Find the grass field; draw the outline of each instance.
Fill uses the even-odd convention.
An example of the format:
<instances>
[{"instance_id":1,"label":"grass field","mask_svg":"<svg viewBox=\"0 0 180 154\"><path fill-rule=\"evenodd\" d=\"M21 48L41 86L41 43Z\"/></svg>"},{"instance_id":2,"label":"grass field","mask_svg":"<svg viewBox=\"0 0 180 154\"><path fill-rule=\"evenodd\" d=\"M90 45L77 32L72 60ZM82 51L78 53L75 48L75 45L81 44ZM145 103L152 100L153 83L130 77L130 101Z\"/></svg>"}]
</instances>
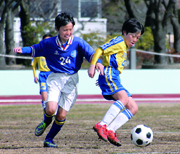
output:
<instances>
[{"instance_id":1,"label":"grass field","mask_svg":"<svg viewBox=\"0 0 180 154\"><path fill-rule=\"evenodd\" d=\"M111 104L76 104L71 110L68 114L66 122L61 131L55 138L54 140L58 147L59 148L43 148L43 142L46 135L49 129L49 126L42 136L38 137L34 136L34 130L37 125L41 122L43 115L41 105L27 105L5 106L0 106L0 154L46 154L75 154L107 154L134 153L180 153L180 104L176 103L161 103L155 104L141 103L137 105L139 106L139 110L135 117L134 117L127 123L124 126L117 130L118 138L122 141L122 146L118 147L113 145L108 142L105 142L99 139L98 138L97 134L93 131L92 127L103 118L104 115ZM154 138L152 143L148 146L143 148L137 147L133 144L130 138L130 133L132 128L139 124L145 124L151 127L154 134Z\"/></svg>"}]
</instances>

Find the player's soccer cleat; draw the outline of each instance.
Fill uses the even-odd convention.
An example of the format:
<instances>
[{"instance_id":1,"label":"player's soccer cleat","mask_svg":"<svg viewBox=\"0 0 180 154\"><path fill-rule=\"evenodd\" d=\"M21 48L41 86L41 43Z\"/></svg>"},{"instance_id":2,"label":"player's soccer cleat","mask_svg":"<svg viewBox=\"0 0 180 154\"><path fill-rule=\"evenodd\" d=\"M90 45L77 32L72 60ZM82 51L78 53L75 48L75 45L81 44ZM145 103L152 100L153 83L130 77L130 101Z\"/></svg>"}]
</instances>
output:
<instances>
[{"instance_id":1,"label":"player's soccer cleat","mask_svg":"<svg viewBox=\"0 0 180 154\"><path fill-rule=\"evenodd\" d=\"M105 141L107 141L107 132L106 125L99 125L100 122L96 124L93 128L97 133L99 137L100 138L104 140Z\"/></svg>"},{"instance_id":2,"label":"player's soccer cleat","mask_svg":"<svg viewBox=\"0 0 180 154\"><path fill-rule=\"evenodd\" d=\"M116 135L117 134L112 131L113 130L108 130L107 133L107 135L109 142L117 146L121 146L121 143L118 139Z\"/></svg>"},{"instance_id":3,"label":"player's soccer cleat","mask_svg":"<svg viewBox=\"0 0 180 154\"><path fill-rule=\"evenodd\" d=\"M45 140L44 143L44 147L48 147L57 148L58 146L52 141L54 140L48 141Z\"/></svg>"},{"instance_id":4,"label":"player's soccer cleat","mask_svg":"<svg viewBox=\"0 0 180 154\"><path fill-rule=\"evenodd\" d=\"M36 127L35 132L36 137L37 136L41 136L44 132L46 128L47 127L45 122L43 121Z\"/></svg>"}]
</instances>

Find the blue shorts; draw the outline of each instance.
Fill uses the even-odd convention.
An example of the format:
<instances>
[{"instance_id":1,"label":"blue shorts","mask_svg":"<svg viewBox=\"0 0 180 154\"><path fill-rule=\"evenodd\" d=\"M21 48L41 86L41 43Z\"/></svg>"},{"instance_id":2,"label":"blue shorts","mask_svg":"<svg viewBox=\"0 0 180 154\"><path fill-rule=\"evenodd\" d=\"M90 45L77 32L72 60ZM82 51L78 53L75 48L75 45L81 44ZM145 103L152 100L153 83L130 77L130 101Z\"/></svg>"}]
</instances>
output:
<instances>
[{"instance_id":1,"label":"blue shorts","mask_svg":"<svg viewBox=\"0 0 180 154\"><path fill-rule=\"evenodd\" d=\"M40 72L39 75L39 83L40 89L40 93L43 92L47 92L47 82L46 81L49 75L49 74L53 73L50 71L48 72Z\"/></svg>"},{"instance_id":2,"label":"blue shorts","mask_svg":"<svg viewBox=\"0 0 180 154\"><path fill-rule=\"evenodd\" d=\"M114 94L122 90L125 90L128 96L131 97L132 95L128 92L129 91L125 89L121 83L120 74L119 76L119 71L116 69L110 67L106 67L105 65L104 70L104 75L99 75L98 81L100 88L101 88L103 97L108 100L116 100L111 96Z\"/></svg>"}]
</instances>

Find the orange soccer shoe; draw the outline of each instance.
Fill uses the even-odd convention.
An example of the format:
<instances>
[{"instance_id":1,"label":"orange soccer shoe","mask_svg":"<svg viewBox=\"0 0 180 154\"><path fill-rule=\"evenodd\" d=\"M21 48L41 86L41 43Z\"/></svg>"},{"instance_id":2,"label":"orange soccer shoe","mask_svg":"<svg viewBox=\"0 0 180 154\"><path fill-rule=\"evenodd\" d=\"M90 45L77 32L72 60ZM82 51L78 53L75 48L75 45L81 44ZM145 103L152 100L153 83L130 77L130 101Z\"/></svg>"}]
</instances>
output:
<instances>
[{"instance_id":1,"label":"orange soccer shoe","mask_svg":"<svg viewBox=\"0 0 180 154\"><path fill-rule=\"evenodd\" d=\"M113 130L108 130L107 133L107 135L109 142L117 146L121 146L121 143L118 139L116 135L117 134L112 131Z\"/></svg>"},{"instance_id":2,"label":"orange soccer shoe","mask_svg":"<svg viewBox=\"0 0 180 154\"><path fill-rule=\"evenodd\" d=\"M93 128L97 133L99 137L100 138L104 140L105 141L109 140L107 138L107 132L106 125L99 125L100 122L96 124Z\"/></svg>"}]
</instances>

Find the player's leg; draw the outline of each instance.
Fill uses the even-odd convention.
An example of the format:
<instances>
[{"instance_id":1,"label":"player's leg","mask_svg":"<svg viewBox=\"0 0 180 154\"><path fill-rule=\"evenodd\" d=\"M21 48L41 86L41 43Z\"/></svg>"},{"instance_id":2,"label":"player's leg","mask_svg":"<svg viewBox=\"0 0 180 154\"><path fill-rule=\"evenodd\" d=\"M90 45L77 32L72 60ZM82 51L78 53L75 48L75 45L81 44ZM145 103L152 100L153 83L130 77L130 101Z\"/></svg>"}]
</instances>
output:
<instances>
[{"instance_id":1,"label":"player's leg","mask_svg":"<svg viewBox=\"0 0 180 154\"><path fill-rule=\"evenodd\" d=\"M108 132L107 125L108 127L111 123L117 116L125 107L127 104L129 100L127 99L129 99L125 88L122 86L121 81L118 70L112 69L114 68L105 67L105 75L103 76L100 75L98 81L104 97L105 98L109 100L115 100L115 102L114 102L106 113L103 119L100 123L97 123L94 127L99 137L105 140L109 140L112 139L108 137ZM115 132L113 132L113 135L115 136L112 136L112 132L110 137L112 137L116 144L117 145L121 145L120 141L117 138Z\"/></svg>"},{"instance_id":2,"label":"player's leg","mask_svg":"<svg viewBox=\"0 0 180 154\"><path fill-rule=\"evenodd\" d=\"M52 119L57 108L57 102L55 102L49 101L51 102L47 102L46 107L44 109L44 120L37 126L35 130L35 134L36 136L40 136L44 133L45 129L49 126L52 121Z\"/></svg>"},{"instance_id":3,"label":"player's leg","mask_svg":"<svg viewBox=\"0 0 180 154\"><path fill-rule=\"evenodd\" d=\"M47 127L52 121L53 116L57 108L57 103L61 94L59 88L60 87L57 87L56 81L56 77L52 74L50 74L47 81L48 86L47 101L46 108L44 110L44 120L36 127L35 131L35 135L38 136L42 135Z\"/></svg>"},{"instance_id":4,"label":"player's leg","mask_svg":"<svg viewBox=\"0 0 180 154\"><path fill-rule=\"evenodd\" d=\"M106 113L104 117L100 123L98 124L103 125L104 125L108 126L114 119L119 113L123 108L124 110L124 108L128 101L128 97L125 91L124 90L120 91L116 93L113 95L112 95L115 100L118 100L114 102L110 107Z\"/></svg>"},{"instance_id":5,"label":"player's leg","mask_svg":"<svg viewBox=\"0 0 180 154\"><path fill-rule=\"evenodd\" d=\"M106 127L110 124L119 113L119 112L125 108L125 106L128 102L128 96L124 88L121 84L119 73L117 70L111 70L106 72L112 72L109 74L107 73L103 76L100 75L98 81L104 97L105 98L109 100L115 100L115 101L108 110L105 115L101 122L96 124L93 128L97 133L99 137L106 141L107 141L107 131Z\"/></svg>"},{"instance_id":6,"label":"player's leg","mask_svg":"<svg viewBox=\"0 0 180 154\"><path fill-rule=\"evenodd\" d=\"M113 98L116 100L110 107L106 113L104 117L101 122L97 124L94 126L94 130L98 133L99 137L106 141L107 139L106 127L110 124L119 113L123 108L124 110L126 103L127 105L128 99L128 97L125 90L123 90L118 92L114 94L113 93Z\"/></svg>"},{"instance_id":7,"label":"player's leg","mask_svg":"<svg viewBox=\"0 0 180 154\"><path fill-rule=\"evenodd\" d=\"M57 113L54 121L51 128L46 137L44 143L44 147L57 147L57 146L54 142L53 140L55 136L56 136L63 126L66 120L67 111L60 107Z\"/></svg>"},{"instance_id":8,"label":"player's leg","mask_svg":"<svg viewBox=\"0 0 180 154\"><path fill-rule=\"evenodd\" d=\"M47 91L42 91L41 93L42 105L43 110L46 106L47 95Z\"/></svg>"},{"instance_id":9,"label":"player's leg","mask_svg":"<svg viewBox=\"0 0 180 154\"><path fill-rule=\"evenodd\" d=\"M42 100L42 101L46 101L47 99L47 91L43 91L45 92L41 92Z\"/></svg>"},{"instance_id":10,"label":"player's leg","mask_svg":"<svg viewBox=\"0 0 180 154\"><path fill-rule=\"evenodd\" d=\"M46 107L47 93L47 85L46 81L47 77L46 76L46 72L40 72L39 75L39 81L40 91L42 103L42 108L44 109Z\"/></svg>"},{"instance_id":11,"label":"player's leg","mask_svg":"<svg viewBox=\"0 0 180 154\"><path fill-rule=\"evenodd\" d=\"M120 141L117 138L115 132L109 130L107 126L109 126L111 123L117 116L125 107L126 104L127 106L128 101L128 97L126 91L124 90L122 90L118 92L112 95L112 97L116 100L110 107L106 113L103 119L99 124L99 125L106 127L106 132L105 131L105 129L103 133L103 131L102 130L98 132L99 136L103 136L100 138L104 137L103 138L107 139L112 143L119 146L121 145ZM95 126L97 127L97 123ZM106 133L104 134L104 132Z\"/></svg>"},{"instance_id":12,"label":"player's leg","mask_svg":"<svg viewBox=\"0 0 180 154\"><path fill-rule=\"evenodd\" d=\"M136 103L132 97L129 97L129 101L127 105L126 104L126 109L124 110L120 113L118 115L108 127L108 129L113 130L114 132L123 125L129 120L137 113L138 109L137 103Z\"/></svg>"},{"instance_id":13,"label":"player's leg","mask_svg":"<svg viewBox=\"0 0 180 154\"><path fill-rule=\"evenodd\" d=\"M66 116L68 111L72 108L76 101L77 95L78 78L78 74L75 74L71 75L65 75L63 76L61 81L60 82L61 85L64 85L61 90L61 97L60 97L58 105L59 105L59 109L56 115L55 120L53 123L51 128L45 139L44 144L45 147L57 147L57 146L53 141L54 137L56 136L63 126L66 120Z\"/></svg>"},{"instance_id":14,"label":"player's leg","mask_svg":"<svg viewBox=\"0 0 180 154\"><path fill-rule=\"evenodd\" d=\"M103 119L100 124L106 124L107 127L114 119L119 113L122 109L124 109L128 102L128 97L125 90L122 90L118 92L112 95L112 96L116 101L114 102L106 113Z\"/></svg>"},{"instance_id":15,"label":"player's leg","mask_svg":"<svg viewBox=\"0 0 180 154\"><path fill-rule=\"evenodd\" d=\"M48 72L42 72L40 77L38 77L42 79L41 80L42 83L40 87L40 91L42 100L42 104L43 110L46 106L47 98L47 93L48 89L47 80L48 76L53 72L50 71Z\"/></svg>"},{"instance_id":16,"label":"player's leg","mask_svg":"<svg viewBox=\"0 0 180 154\"><path fill-rule=\"evenodd\" d=\"M117 116L107 128L108 132L107 135L108 133L108 139L109 139L111 143L116 144L114 145L118 144L118 141L115 133L117 129L118 129L123 125L129 121L137 112L138 111L138 107L136 103L131 96L130 98L129 96L129 101L127 105L126 104L126 109L119 113Z\"/></svg>"}]
</instances>

